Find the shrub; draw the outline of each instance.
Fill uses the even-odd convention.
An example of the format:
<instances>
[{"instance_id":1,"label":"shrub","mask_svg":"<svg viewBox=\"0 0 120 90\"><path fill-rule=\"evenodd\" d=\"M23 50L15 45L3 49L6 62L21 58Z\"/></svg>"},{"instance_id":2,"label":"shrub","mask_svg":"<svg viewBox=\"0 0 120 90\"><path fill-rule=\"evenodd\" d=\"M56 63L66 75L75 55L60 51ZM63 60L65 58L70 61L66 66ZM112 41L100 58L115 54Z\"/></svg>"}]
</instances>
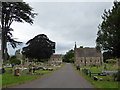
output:
<instances>
[{"instance_id":1,"label":"shrub","mask_svg":"<svg viewBox=\"0 0 120 90\"><path fill-rule=\"evenodd\" d=\"M17 65L21 64L21 61L18 59L11 59L10 62L12 64Z\"/></svg>"},{"instance_id":2,"label":"shrub","mask_svg":"<svg viewBox=\"0 0 120 90\"><path fill-rule=\"evenodd\" d=\"M93 64L89 66L93 67L96 67L98 65Z\"/></svg>"},{"instance_id":3,"label":"shrub","mask_svg":"<svg viewBox=\"0 0 120 90\"><path fill-rule=\"evenodd\" d=\"M13 57L12 55L10 59L16 59L16 58L15 54Z\"/></svg>"},{"instance_id":4,"label":"shrub","mask_svg":"<svg viewBox=\"0 0 120 90\"><path fill-rule=\"evenodd\" d=\"M113 64L114 64L118 61L114 59L109 59L105 61L108 63Z\"/></svg>"}]
</instances>

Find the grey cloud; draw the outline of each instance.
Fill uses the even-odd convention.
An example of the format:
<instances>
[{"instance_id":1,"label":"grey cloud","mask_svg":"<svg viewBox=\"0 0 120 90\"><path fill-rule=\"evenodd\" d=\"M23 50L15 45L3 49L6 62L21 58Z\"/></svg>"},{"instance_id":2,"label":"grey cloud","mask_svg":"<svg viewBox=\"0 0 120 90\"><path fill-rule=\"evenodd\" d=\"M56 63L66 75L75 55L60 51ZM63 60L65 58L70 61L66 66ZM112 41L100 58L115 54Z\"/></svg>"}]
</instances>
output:
<instances>
[{"instance_id":1,"label":"grey cloud","mask_svg":"<svg viewBox=\"0 0 120 90\"><path fill-rule=\"evenodd\" d=\"M62 3L50 2L45 3L41 2L31 2L33 3L29 3L31 7L33 7L36 13L37 11L38 15L39 16L36 16L34 23L32 27L37 27L35 28L25 27L26 29L30 29L29 31L24 31L29 34L28 35L27 37L31 37L28 39L30 39L36 35L42 33L46 34L51 40L56 42L56 53L64 53L70 49L74 47L75 40L77 43L79 47L81 45L86 46L95 47L95 44L96 34L98 30L97 26L101 23L102 19L101 17L103 13L104 9L108 9L112 7L112 2L74 2L75 3L67 2ZM33 30L32 29L37 29L35 30L31 31Z\"/></svg>"}]
</instances>

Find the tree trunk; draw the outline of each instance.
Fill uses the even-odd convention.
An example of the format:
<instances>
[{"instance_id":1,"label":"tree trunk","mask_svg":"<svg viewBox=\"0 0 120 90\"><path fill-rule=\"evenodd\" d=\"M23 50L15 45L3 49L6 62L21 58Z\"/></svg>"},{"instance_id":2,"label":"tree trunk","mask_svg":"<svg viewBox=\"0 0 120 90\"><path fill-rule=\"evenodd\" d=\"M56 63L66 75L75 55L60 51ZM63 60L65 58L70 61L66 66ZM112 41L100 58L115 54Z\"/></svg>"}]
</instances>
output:
<instances>
[{"instance_id":1,"label":"tree trunk","mask_svg":"<svg viewBox=\"0 0 120 90\"><path fill-rule=\"evenodd\" d=\"M1 44L2 56L3 61L7 60L7 36L6 38L7 35L5 29L2 29L2 40Z\"/></svg>"}]
</instances>

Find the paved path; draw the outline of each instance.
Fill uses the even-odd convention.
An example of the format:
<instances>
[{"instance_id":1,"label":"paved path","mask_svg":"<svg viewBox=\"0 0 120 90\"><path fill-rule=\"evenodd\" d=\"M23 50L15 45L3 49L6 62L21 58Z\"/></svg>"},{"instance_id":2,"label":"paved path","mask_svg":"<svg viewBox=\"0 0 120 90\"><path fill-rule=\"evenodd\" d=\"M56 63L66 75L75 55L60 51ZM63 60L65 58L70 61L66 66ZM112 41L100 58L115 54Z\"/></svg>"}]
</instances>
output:
<instances>
[{"instance_id":1,"label":"paved path","mask_svg":"<svg viewBox=\"0 0 120 90\"><path fill-rule=\"evenodd\" d=\"M82 77L79 75L79 73L74 70L71 64L67 63L69 64L67 64L61 69L57 71L43 77L28 83L19 85L12 87L13 88L93 88L93 86L89 83Z\"/></svg>"}]
</instances>

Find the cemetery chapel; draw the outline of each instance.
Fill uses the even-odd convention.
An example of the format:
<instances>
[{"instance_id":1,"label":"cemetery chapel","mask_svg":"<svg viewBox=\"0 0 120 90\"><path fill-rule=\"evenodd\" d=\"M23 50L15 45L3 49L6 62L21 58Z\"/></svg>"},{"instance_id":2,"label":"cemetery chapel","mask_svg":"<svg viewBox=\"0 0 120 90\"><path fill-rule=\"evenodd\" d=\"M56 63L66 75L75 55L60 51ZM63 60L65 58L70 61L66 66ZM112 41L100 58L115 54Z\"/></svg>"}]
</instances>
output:
<instances>
[{"instance_id":1,"label":"cemetery chapel","mask_svg":"<svg viewBox=\"0 0 120 90\"><path fill-rule=\"evenodd\" d=\"M96 50L96 48L91 48L87 47L83 48L77 48L76 44L75 42L74 53L75 60L74 64L77 66L94 66L92 65L97 66L101 66L103 63L103 57L101 52Z\"/></svg>"}]
</instances>

